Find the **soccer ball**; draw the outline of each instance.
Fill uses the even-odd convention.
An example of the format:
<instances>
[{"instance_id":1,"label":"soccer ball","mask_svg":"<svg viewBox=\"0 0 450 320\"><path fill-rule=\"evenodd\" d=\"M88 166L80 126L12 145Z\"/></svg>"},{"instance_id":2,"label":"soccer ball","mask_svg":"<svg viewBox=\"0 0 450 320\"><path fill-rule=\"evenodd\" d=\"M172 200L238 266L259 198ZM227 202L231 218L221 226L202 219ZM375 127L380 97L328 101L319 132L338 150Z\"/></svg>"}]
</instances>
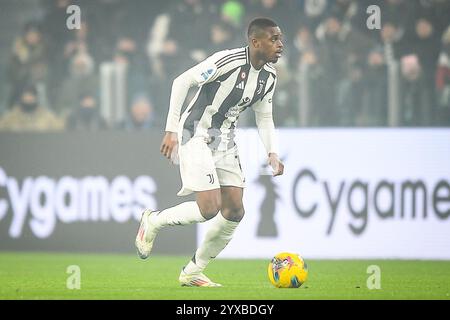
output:
<instances>
[{"instance_id":1,"label":"soccer ball","mask_svg":"<svg viewBox=\"0 0 450 320\"><path fill-rule=\"evenodd\" d=\"M307 265L304 261L300 255L292 253L279 253L273 258L269 264L268 269L268 274L270 281L275 287L280 288L297 288L301 286L307 280L308 272Z\"/></svg>"}]
</instances>

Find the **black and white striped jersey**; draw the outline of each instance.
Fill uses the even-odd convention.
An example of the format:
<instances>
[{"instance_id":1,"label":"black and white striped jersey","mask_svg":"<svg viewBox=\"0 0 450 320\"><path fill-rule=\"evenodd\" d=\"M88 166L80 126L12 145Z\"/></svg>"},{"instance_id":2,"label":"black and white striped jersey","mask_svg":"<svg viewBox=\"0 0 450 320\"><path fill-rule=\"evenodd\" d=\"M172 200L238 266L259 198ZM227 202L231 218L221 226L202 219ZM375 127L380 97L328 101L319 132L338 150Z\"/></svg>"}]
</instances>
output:
<instances>
[{"instance_id":1,"label":"black and white striped jersey","mask_svg":"<svg viewBox=\"0 0 450 320\"><path fill-rule=\"evenodd\" d=\"M272 98L276 85L276 70L272 65L266 64L258 71L250 64L249 47L244 47L236 49L221 51L214 54L182 75L184 83L188 81L191 85L196 85L200 88L178 123L176 112L169 112L166 131L178 132L181 136L181 145L186 144L193 136L202 136L206 138L211 149L226 150L234 146L234 133L240 113L251 106L258 113L269 115L272 122ZM174 96L177 92L176 87L176 81L174 81L170 109L176 108L172 105L181 102Z\"/></svg>"}]
</instances>

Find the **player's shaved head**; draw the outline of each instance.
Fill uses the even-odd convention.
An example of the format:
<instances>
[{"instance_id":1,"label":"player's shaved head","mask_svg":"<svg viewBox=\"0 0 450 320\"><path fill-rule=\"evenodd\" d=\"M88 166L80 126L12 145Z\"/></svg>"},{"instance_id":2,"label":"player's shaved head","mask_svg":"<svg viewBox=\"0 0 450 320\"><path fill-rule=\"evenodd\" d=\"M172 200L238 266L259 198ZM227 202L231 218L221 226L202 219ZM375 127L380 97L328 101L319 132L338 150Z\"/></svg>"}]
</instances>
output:
<instances>
[{"instance_id":1,"label":"player's shaved head","mask_svg":"<svg viewBox=\"0 0 450 320\"><path fill-rule=\"evenodd\" d=\"M273 20L266 18L256 18L249 24L248 31L248 38L259 38L263 35L267 28L276 27L278 27L277 22L276 24Z\"/></svg>"}]
</instances>

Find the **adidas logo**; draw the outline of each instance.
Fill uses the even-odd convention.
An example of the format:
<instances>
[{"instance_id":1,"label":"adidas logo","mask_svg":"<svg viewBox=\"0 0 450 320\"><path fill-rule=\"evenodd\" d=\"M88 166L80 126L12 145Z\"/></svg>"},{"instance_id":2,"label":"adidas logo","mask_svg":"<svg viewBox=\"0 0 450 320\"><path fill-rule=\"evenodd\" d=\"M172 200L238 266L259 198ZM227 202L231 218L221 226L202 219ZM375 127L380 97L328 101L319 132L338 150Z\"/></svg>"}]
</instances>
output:
<instances>
[{"instance_id":1,"label":"adidas logo","mask_svg":"<svg viewBox=\"0 0 450 320\"><path fill-rule=\"evenodd\" d=\"M244 90L245 84L244 86L244 81L242 81L235 87L238 89Z\"/></svg>"}]
</instances>

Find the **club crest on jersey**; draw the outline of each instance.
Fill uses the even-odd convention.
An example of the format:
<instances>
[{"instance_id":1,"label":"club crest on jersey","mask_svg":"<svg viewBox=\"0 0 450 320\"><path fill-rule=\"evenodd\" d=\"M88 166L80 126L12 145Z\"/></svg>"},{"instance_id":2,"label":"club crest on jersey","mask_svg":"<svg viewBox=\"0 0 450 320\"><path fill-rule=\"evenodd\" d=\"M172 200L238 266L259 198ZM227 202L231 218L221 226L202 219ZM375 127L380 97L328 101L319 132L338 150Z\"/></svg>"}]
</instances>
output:
<instances>
[{"instance_id":1,"label":"club crest on jersey","mask_svg":"<svg viewBox=\"0 0 450 320\"><path fill-rule=\"evenodd\" d=\"M259 83L259 87L257 93L257 95L261 94L264 86L265 82L264 80L260 80Z\"/></svg>"}]
</instances>

